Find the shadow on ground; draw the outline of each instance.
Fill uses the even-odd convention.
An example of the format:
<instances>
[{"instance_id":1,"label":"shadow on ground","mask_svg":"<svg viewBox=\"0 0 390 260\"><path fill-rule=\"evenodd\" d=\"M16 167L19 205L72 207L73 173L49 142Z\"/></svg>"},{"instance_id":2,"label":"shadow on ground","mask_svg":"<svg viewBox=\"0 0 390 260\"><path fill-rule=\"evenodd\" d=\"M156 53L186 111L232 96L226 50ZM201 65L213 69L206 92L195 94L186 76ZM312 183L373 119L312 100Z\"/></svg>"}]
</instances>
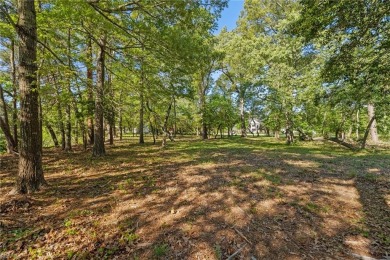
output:
<instances>
[{"instance_id":1,"label":"shadow on ground","mask_svg":"<svg viewBox=\"0 0 390 260\"><path fill-rule=\"evenodd\" d=\"M236 253L236 259L323 259L331 258L355 259L356 255L381 258L390 252L390 191L389 155L384 152L376 153L354 153L330 144L318 143L307 143L291 146L265 138L232 139L200 141L196 140L185 140L172 143L165 149L150 144L142 145L130 144L126 141L107 148L108 156L101 158L92 158L89 152L77 151L65 154L53 149L45 151L44 164L47 179L51 186L42 191L29 197L11 197L4 195L0 201L1 231L0 258L52 258L87 259L91 258L146 259L224 259ZM12 175L16 174L16 158L2 156L1 182L0 191L4 194L12 186Z\"/></svg>"}]
</instances>

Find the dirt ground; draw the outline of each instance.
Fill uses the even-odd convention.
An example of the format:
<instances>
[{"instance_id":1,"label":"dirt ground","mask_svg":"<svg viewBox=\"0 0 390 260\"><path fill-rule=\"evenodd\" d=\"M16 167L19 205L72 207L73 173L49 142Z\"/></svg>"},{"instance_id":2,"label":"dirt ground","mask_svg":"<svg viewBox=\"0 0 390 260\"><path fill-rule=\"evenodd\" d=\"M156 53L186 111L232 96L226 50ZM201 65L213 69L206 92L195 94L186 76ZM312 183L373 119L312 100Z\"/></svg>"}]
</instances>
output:
<instances>
[{"instance_id":1,"label":"dirt ground","mask_svg":"<svg viewBox=\"0 0 390 260\"><path fill-rule=\"evenodd\" d=\"M360 259L366 257L390 259L390 152L384 151L352 152L336 145L322 142L311 142L290 146L272 139L263 137L258 138L211 140L205 141L185 139L170 143L165 149L153 144L137 145L134 141L126 140L107 147L107 157L93 158L90 151L76 150L68 154L54 148L44 149L44 173L50 186L32 195L24 196L11 196L7 194L11 189L17 170L17 157L6 155L0 156L0 259L229 259Z\"/></svg>"}]
</instances>

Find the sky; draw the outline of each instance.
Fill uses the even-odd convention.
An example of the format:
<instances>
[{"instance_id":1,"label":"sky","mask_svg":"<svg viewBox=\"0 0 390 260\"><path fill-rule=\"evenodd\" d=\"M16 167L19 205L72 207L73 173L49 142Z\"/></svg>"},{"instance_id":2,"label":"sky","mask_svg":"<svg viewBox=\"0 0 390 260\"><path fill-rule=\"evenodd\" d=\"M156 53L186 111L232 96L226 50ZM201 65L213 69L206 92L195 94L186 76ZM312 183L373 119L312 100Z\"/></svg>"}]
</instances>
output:
<instances>
[{"instance_id":1,"label":"sky","mask_svg":"<svg viewBox=\"0 0 390 260\"><path fill-rule=\"evenodd\" d=\"M226 7L221 15L221 17L218 22L218 29L216 33L218 34L222 28L226 26L229 31L230 31L236 27L236 21L237 21L244 4L244 0L229 0L227 9Z\"/></svg>"}]
</instances>

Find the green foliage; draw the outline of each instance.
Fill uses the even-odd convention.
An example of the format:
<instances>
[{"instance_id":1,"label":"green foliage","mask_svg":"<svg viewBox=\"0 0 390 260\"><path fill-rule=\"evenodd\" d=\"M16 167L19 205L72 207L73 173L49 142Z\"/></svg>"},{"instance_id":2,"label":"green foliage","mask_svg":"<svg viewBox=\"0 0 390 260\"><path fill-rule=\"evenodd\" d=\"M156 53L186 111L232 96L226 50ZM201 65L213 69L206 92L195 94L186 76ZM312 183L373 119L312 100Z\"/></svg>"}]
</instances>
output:
<instances>
[{"instance_id":1,"label":"green foliage","mask_svg":"<svg viewBox=\"0 0 390 260\"><path fill-rule=\"evenodd\" d=\"M165 256L168 252L169 248L168 244L160 244L155 246L153 251L155 256L157 257L161 257Z\"/></svg>"}]
</instances>

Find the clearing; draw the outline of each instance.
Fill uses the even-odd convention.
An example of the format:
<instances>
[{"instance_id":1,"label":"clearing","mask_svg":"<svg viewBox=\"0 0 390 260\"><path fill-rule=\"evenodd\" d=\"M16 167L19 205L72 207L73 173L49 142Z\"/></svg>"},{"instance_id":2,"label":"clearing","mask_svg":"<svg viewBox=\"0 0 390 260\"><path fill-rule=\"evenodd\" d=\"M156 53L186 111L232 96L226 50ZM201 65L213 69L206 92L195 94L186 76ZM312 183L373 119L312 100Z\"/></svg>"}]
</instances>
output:
<instances>
[{"instance_id":1,"label":"clearing","mask_svg":"<svg viewBox=\"0 0 390 260\"><path fill-rule=\"evenodd\" d=\"M1 156L0 185L0 259L14 258L73 259L226 259L236 253L235 259L357 259L357 255L384 259L390 252L390 152L383 151L352 152L334 144L321 141L301 143L290 146L268 137L255 138L214 139L206 141L184 138L169 143L165 149L153 144L137 145L135 139L128 139L106 147L108 155L102 158L92 158L90 151L75 150L71 153L65 153L53 148L44 150L44 171L50 186L33 195L16 197L7 195L13 184L14 177L17 172L17 158L5 155Z\"/></svg>"}]
</instances>

